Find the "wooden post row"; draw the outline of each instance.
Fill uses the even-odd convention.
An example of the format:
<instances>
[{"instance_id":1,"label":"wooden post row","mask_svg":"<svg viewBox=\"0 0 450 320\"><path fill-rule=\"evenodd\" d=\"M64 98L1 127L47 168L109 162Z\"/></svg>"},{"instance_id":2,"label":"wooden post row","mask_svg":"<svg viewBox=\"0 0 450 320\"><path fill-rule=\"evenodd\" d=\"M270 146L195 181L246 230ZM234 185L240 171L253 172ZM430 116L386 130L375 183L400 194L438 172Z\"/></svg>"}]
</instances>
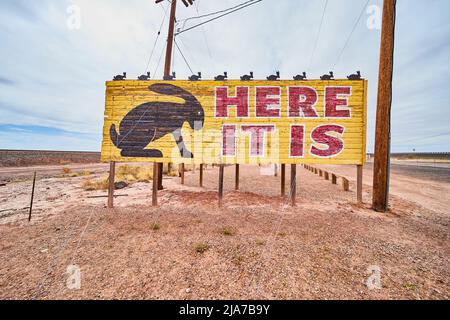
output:
<instances>
[{"instance_id":1,"label":"wooden post row","mask_svg":"<svg viewBox=\"0 0 450 320\"><path fill-rule=\"evenodd\" d=\"M183 163L179 165L180 176L181 180L181 184L184 185L185 183L185 164Z\"/></svg>"},{"instance_id":2,"label":"wooden post row","mask_svg":"<svg viewBox=\"0 0 450 320\"><path fill-rule=\"evenodd\" d=\"M362 197L363 191L363 167L362 165L358 165L357 168L357 201L360 203L364 202L363 201Z\"/></svg>"},{"instance_id":3,"label":"wooden post row","mask_svg":"<svg viewBox=\"0 0 450 320\"><path fill-rule=\"evenodd\" d=\"M240 165L238 164L236 164L235 169L235 189L236 191L240 189L239 180L240 169Z\"/></svg>"},{"instance_id":4,"label":"wooden post row","mask_svg":"<svg viewBox=\"0 0 450 320\"><path fill-rule=\"evenodd\" d=\"M159 184L159 174L160 172L158 163L154 162L156 163L153 163L153 175L152 194L152 206L157 206L158 204L157 196Z\"/></svg>"},{"instance_id":5,"label":"wooden post row","mask_svg":"<svg viewBox=\"0 0 450 320\"><path fill-rule=\"evenodd\" d=\"M115 176L116 162L112 161L110 163L109 177L108 182L108 208L113 208L114 206L114 201L115 181Z\"/></svg>"},{"instance_id":6,"label":"wooden post row","mask_svg":"<svg viewBox=\"0 0 450 320\"><path fill-rule=\"evenodd\" d=\"M332 173L331 175L332 179L332 184L337 184L337 176L336 175Z\"/></svg>"},{"instance_id":7,"label":"wooden post row","mask_svg":"<svg viewBox=\"0 0 450 320\"><path fill-rule=\"evenodd\" d=\"M33 205L35 191L36 177L37 174L35 170L33 177L32 188L32 190L30 204L29 216L28 220L31 221Z\"/></svg>"},{"instance_id":8,"label":"wooden post row","mask_svg":"<svg viewBox=\"0 0 450 320\"><path fill-rule=\"evenodd\" d=\"M220 164L219 171L219 207L222 207L223 202L224 178L224 164Z\"/></svg>"},{"instance_id":9,"label":"wooden post row","mask_svg":"<svg viewBox=\"0 0 450 320\"><path fill-rule=\"evenodd\" d=\"M297 182L296 179L297 177L296 172L297 167L296 164L292 164L291 167L291 206L295 206L296 204Z\"/></svg>"},{"instance_id":10,"label":"wooden post row","mask_svg":"<svg viewBox=\"0 0 450 320\"><path fill-rule=\"evenodd\" d=\"M203 173L204 165L202 164L200 164L200 170L199 168L200 174L200 182L199 180L200 187L203 187Z\"/></svg>"}]
</instances>

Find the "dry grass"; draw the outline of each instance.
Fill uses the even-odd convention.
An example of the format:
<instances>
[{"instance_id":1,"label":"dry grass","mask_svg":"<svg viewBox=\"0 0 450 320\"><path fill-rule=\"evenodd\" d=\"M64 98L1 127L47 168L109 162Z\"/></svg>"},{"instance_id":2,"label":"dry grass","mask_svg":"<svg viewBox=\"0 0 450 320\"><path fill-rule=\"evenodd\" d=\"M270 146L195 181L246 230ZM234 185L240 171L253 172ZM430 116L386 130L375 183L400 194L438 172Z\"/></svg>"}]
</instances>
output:
<instances>
[{"instance_id":1,"label":"dry grass","mask_svg":"<svg viewBox=\"0 0 450 320\"><path fill-rule=\"evenodd\" d=\"M234 235L234 233L233 229L229 227L226 227L222 229L222 234L226 236L230 236Z\"/></svg>"},{"instance_id":2,"label":"dry grass","mask_svg":"<svg viewBox=\"0 0 450 320\"><path fill-rule=\"evenodd\" d=\"M179 175L180 174L176 171L170 171L172 172L168 172L167 175L167 176L172 177L178 177Z\"/></svg>"},{"instance_id":3,"label":"dry grass","mask_svg":"<svg viewBox=\"0 0 450 320\"><path fill-rule=\"evenodd\" d=\"M257 239L256 242L257 245L260 246L266 245L266 241L261 239Z\"/></svg>"},{"instance_id":4,"label":"dry grass","mask_svg":"<svg viewBox=\"0 0 450 320\"><path fill-rule=\"evenodd\" d=\"M200 242L202 243L197 243L195 246L195 251L198 253L202 254L206 252L209 248L209 245L206 243Z\"/></svg>"},{"instance_id":5,"label":"dry grass","mask_svg":"<svg viewBox=\"0 0 450 320\"><path fill-rule=\"evenodd\" d=\"M160 225L156 223L153 223L150 227L150 228L152 231L156 231L160 230Z\"/></svg>"},{"instance_id":6,"label":"dry grass","mask_svg":"<svg viewBox=\"0 0 450 320\"><path fill-rule=\"evenodd\" d=\"M66 178L70 177L71 178L75 177L88 176L93 174L93 172L86 170L85 170L81 172L73 172L72 169L66 167L62 169L61 177Z\"/></svg>"},{"instance_id":7,"label":"dry grass","mask_svg":"<svg viewBox=\"0 0 450 320\"><path fill-rule=\"evenodd\" d=\"M82 184L82 188L86 191L106 190L108 189L108 180L110 179L104 179L93 181L95 180L89 179L85 179Z\"/></svg>"},{"instance_id":8,"label":"dry grass","mask_svg":"<svg viewBox=\"0 0 450 320\"><path fill-rule=\"evenodd\" d=\"M150 166L141 167L143 166L122 165L118 169L115 177L116 181L122 181L131 184L135 182L150 182L153 177L153 168Z\"/></svg>"},{"instance_id":9,"label":"dry grass","mask_svg":"<svg viewBox=\"0 0 450 320\"><path fill-rule=\"evenodd\" d=\"M141 166L123 165L118 167L115 177L115 182L124 182L128 185L138 182L150 182L153 176L153 172L152 166L147 166L145 167ZM98 180L88 179L82 182L82 187L85 191L106 190L108 189L109 179L108 177L104 177ZM84 175L80 174L76 176ZM69 176L74 176L74 174Z\"/></svg>"}]
</instances>

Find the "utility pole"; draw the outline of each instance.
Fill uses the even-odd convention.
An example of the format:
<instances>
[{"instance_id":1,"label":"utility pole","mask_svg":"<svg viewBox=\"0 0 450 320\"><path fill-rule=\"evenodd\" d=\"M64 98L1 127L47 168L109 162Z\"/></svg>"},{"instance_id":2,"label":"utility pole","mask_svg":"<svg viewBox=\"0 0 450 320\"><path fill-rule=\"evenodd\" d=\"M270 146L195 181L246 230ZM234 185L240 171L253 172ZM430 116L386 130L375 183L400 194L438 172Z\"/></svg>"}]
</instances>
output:
<instances>
[{"instance_id":1,"label":"utility pole","mask_svg":"<svg viewBox=\"0 0 450 320\"><path fill-rule=\"evenodd\" d=\"M384 0L383 7L380 58L378 91L375 142L374 168L373 181L373 209L380 212L386 212L388 209L390 173L390 142L391 134L390 129L392 93L393 64L394 50L395 19L396 13L396 0Z\"/></svg>"},{"instance_id":2,"label":"utility pole","mask_svg":"<svg viewBox=\"0 0 450 320\"><path fill-rule=\"evenodd\" d=\"M165 60L164 77L170 76L171 72L172 55L174 39L174 31L176 18L177 0L171 0L171 10L170 14L168 35ZM158 167L158 190L163 190L163 186L162 184L163 178L163 164L159 162ZM194 0L182 0L183 4L187 7L194 4ZM155 0L156 5L164 0ZM169 169L170 171L170 164Z\"/></svg>"},{"instance_id":3,"label":"utility pole","mask_svg":"<svg viewBox=\"0 0 450 320\"><path fill-rule=\"evenodd\" d=\"M171 9L169 22L169 26L167 42L165 61L164 76L165 77L169 76L171 72L172 52L173 48L174 36L174 29L176 17L177 0L172 0L171 5ZM156 163L153 165L157 165L158 175L158 183L157 185L159 191L164 189L162 182L163 182L163 163ZM156 4L160 3L163 0L156 0Z\"/></svg>"}]
</instances>

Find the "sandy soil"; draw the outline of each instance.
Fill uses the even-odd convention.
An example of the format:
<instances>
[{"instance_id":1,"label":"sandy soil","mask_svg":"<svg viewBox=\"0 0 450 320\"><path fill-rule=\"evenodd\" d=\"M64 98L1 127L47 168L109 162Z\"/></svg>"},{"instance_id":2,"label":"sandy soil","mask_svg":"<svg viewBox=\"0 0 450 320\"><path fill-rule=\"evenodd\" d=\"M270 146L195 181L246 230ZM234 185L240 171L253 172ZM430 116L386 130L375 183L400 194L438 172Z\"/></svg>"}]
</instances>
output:
<instances>
[{"instance_id":1,"label":"sandy soil","mask_svg":"<svg viewBox=\"0 0 450 320\"><path fill-rule=\"evenodd\" d=\"M217 168L209 168L205 173L205 188L198 188L198 173L186 173L186 186L180 186L178 178L167 178L164 182L166 189L159 194L160 207L151 208L151 184L139 183L116 193L125 196L116 198L116 209L105 209L106 198L87 198L106 194L100 191L86 192L80 186L85 177L62 178L46 173L38 182L32 223L27 222L27 210L1 211L29 206L30 181L15 181L0 189L0 299L169 299L448 299L450 295L449 276L449 230L450 220L449 207L450 183L393 174L392 185L391 213L378 214L370 209L371 166L365 170L364 205L356 204L354 188L355 168L328 166L330 170L351 179L351 191L347 192L302 168L298 168L298 206L291 209L279 195L279 178L263 175L258 167L242 166L241 171L241 192L234 192L234 167L226 167L224 208L217 209ZM82 285L80 291L66 288L67 268L71 263L81 267ZM370 290L366 285L371 265L381 268L381 289ZM94 178L102 176L107 166L95 168ZM207 244L208 250L202 254L196 251L197 244ZM224 235L224 228L231 230L231 235ZM150 227L158 223L158 231Z\"/></svg>"}]
</instances>

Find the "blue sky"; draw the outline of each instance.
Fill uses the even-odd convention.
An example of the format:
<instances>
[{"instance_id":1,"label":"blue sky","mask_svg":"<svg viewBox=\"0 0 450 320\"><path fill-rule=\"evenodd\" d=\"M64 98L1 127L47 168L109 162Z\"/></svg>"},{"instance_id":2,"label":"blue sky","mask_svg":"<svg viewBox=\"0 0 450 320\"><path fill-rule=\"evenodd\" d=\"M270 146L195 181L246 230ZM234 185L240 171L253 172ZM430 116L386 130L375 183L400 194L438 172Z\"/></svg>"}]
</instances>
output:
<instances>
[{"instance_id":1,"label":"blue sky","mask_svg":"<svg viewBox=\"0 0 450 320\"><path fill-rule=\"evenodd\" d=\"M153 0L1 0L0 5L0 149L100 150L104 107L104 82L116 74L125 71L132 77L143 74L168 2L156 6ZM194 71L202 71L207 79L226 70L232 78L253 70L256 77L263 77L278 70L285 79L308 69L309 78L316 78L332 69L339 79L359 69L369 82L368 117L368 152L373 149L374 137L380 30L369 28L367 23L374 15L365 11L339 61L338 57L367 0L329 0L316 50L311 63L311 57L317 36L325 0L265 0L258 4L227 17L181 35L177 40ZM448 87L450 48L450 0L398 0L393 106L392 113L392 150L396 152L413 151L450 151L450 91ZM240 3L245 0L197 0L200 14L218 10ZM150 62L150 72L161 78L162 66L158 61L163 49L166 25ZM73 30L67 27L70 5L77 5L81 10L81 28ZM176 51L174 67L180 79L188 77L190 72ZM196 9L179 5L178 20L197 15ZM381 6L381 0L370 0L368 6Z\"/></svg>"}]
</instances>

